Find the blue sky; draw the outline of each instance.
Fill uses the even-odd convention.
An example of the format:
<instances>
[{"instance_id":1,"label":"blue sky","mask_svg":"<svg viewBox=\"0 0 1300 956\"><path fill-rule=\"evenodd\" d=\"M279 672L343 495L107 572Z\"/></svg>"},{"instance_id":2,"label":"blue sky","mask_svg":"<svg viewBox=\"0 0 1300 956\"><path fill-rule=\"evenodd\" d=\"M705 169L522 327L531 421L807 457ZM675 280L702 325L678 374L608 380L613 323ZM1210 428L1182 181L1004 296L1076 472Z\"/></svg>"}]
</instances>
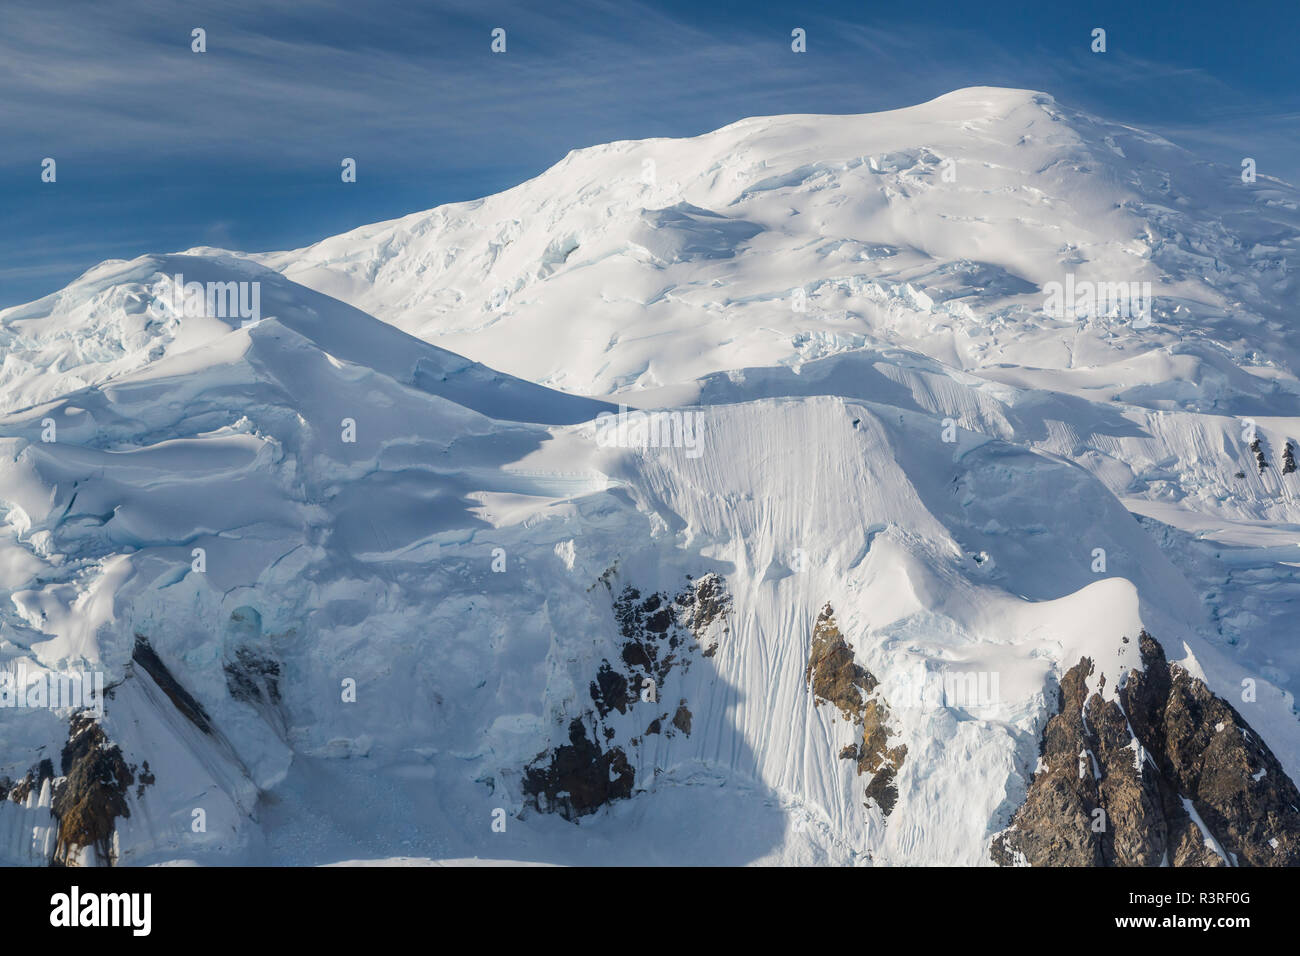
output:
<instances>
[{"instance_id":1,"label":"blue sky","mask_svg":"<svg viewBox=\"0 0 1300 956\"><path fill-rule=\"evenodd\" d=\"M617 139L699 134L746 116L790 112L858 113L911 105L964 86L994 85L1045 90L1063 103L1158 132L1210 159L1233 165L1252 155L1261 173L1300 183L1300 2L1275 0L1235 6L1202 0L1109 2L809 3L468 2L404 3L298 0L291 4L5 0L0 18L0 308L53 292L99 261L206 244L260 251L296 247L355 226L501 190L535 175L575 148ZM358 183L341 184L338 165L344 156L358 159ZM1107 29L1108 53L1090 53L1090 31ZM507 30L507 54L489 52L492 28ZM791 53L790 30L807 30L808 53ZM58 182L40 182L41 159L57 159ZM190 52L192 28L206 29L208 53Z\"/></svg>"}]
</instances>

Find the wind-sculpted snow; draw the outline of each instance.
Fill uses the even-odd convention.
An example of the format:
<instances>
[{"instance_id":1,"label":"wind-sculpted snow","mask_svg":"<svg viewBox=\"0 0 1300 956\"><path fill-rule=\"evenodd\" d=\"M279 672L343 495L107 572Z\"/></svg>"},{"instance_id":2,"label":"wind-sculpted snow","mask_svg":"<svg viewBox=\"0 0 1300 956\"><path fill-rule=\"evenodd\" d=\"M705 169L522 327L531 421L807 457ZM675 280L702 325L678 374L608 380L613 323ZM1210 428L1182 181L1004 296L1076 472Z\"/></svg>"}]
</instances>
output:
<instances>
[{"instance_id":1,"label":"wind-sculpted snow","mask_svg":"<svg viewBox=\"0 0 1300 956\"><path fill-rule=\"evenodd\" d=\"M625 142L575 152L543 175L503 194L362 228L295 252L255 255L206 250L101 264L62 292L0 315L0 675L96 671L113 690L97 726L134 781L107 794L69 784L77 772L40 762L67 744L75 707L0 707L0 859L6 862L214 863L501 859L555 863L992 863L995 837L1032 814L1039 744L1064 687L1108 711L1144 664L1134 639L1159 634L1170 663L1249 722L1281 778L1300 771L1293 693L1300 689L1300 651L1290 645L1300 507L1285 448L1300 439L1291 308L1297 218L1294 189L1261 176L1253 189L1158 138L1071 112L1043 94L981 89L878 116L752 118L692 140ZM1067 322L1042 313L1046 284L1150 281L1150 324L1099 314ZM187 283L237 290L259 315L174 308ZM86 843L68 844L52 811L82 805ZM1232 845L1259 829L1233 818ZM1202 766L1190 736L1179 760Z\"/></svg>"},{"instance_id":2,"label":"wind-sculpted snow","mask_svg":"<svg viewBox=\"0 0 1300 956\"><path fill-rule=\"evenodd\" d=\"M174 255L142 257L131 262L110 262L91 270L63 293L0 313L0 341L8 346L0 376L4 410L35 406L50 398L119 379L133 371L156 365L174 371L206 358L180 357L198 348L232 348L226 337L232 329L244 329L264 319L274 320L278 330L267 335L293 334L336 363L346 363L497 417L561 425L588 420L610 406L555 392L498 372L413 338L347 305L286 280L278 274L233 256L208 257ZM259 313L250 320L239 314L219 315L209 308L194 316L165 306L176 279L209 287L243 283L257 285Z\"/></svg>"},{"instance_id":3,"label":"wind-sculpted snow","mask_svg":"<svg viewBox=\"0 0 1300 956\"><path fill-rule=\"evenodd\" d=\"M1077 394L1102 387L1133 392L1127 401L1156 408L1163 394L1140 392L1169 380L1160 358L1170 349L1184 357L1185 398L1212 407L1260 396L1296 408L1295 262L1300 238L1300 196L1293 187L1262 175L1252 184L1153 135L1073 111L1042 92L965 89L909 109L859 116L754 117L692 139L627 141L575 151L543 175L503 193L361 228L299 250L253 257L286 275L448 348L527 378L590 394L687 382L719 370L789 365L861 345L905 345L964 370L996 376L1004 366L1067 372L1088 368L1091 381L1072 384L1070 374L1054 380ZM1069 275L1082 283L1152 283L1152 326L1142 329L1101 307L1080 322L1044 316L1044 287ZM1220 385L1217 373L1225 362L1242 371Z\"/></svg>"}]
</instances>

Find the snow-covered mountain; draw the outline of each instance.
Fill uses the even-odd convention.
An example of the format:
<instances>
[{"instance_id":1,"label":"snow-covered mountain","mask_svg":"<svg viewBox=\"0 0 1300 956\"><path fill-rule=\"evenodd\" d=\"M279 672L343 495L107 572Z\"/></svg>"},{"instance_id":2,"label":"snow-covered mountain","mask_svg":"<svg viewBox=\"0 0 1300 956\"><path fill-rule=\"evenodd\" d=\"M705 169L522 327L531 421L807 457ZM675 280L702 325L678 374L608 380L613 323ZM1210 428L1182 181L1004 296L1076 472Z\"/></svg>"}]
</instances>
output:
<instances>
[{"instance_id":1,"label":"snow-covered mountain","mask_svg":"<svg viewBox=\"0 0 1300 956\"><path fill-rule=\"evenodd\" d=\"M1297 596L1300 592L1300 476L1287 464L1300 427L1294 260L1300 229L1297 190L1262 174L1252 183L1150 134L1074 112L1039 92L979 88L883 115L754 117L694 139L625 142L576 151L539 177L498 195L362 228L289 253L252 254L205 248L101 264L58 293L0 314L0 674L99 672L110 689L97 724L47 704L0 708L0 862L271 863L492 859L561 863L1300 863ZM257 315L182 303L188 283L233 294L256 289ZM1055 283L1071 298L1063 313L1044 313ZM1121 283L1133 300L1088 298Z\"/></svg>"}]
</instances>

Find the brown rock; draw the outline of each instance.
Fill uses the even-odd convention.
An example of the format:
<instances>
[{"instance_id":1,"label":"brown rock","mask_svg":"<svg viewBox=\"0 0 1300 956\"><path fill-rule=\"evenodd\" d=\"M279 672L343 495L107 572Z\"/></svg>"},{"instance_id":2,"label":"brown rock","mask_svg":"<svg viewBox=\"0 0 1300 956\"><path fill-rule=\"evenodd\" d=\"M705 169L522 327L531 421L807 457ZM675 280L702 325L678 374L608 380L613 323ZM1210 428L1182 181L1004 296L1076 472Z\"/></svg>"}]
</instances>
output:
<instances>
[{"instance_id":1,"label":"brown rock","mask_svg":"<svg viewBox=\"0 0 1300 956\"><path fill-rule=\"evenodd\" d=\"M1061 681L1058 710L1045 727L1041 747L1041 766L1010 826L995 838L990 852L999 865L1032 865L1217 866L1225 863L1210 847L1183 802L1188 800L1213 838L1240 863L1251 865L1300 865L1300 794L1271 752L1230 704L1212 694L1206 684L1177 665L1169 665L1158 642L1143 630L1138 639L1143 668L1129 671L1115 700L1106 701L1097 692L1084 700L1093 662L1085 658L1067 672Z\"/></svg>"}]
</instances>

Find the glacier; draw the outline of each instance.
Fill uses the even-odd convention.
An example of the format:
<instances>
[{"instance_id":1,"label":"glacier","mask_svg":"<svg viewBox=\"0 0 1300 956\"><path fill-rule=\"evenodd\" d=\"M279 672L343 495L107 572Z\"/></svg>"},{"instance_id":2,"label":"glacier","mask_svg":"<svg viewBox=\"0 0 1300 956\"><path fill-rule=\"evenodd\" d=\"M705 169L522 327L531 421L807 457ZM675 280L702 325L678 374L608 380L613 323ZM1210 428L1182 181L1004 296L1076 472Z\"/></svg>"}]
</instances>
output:
<instances>
[{"instance_id":1,"label":"glacier","mask_svg":"<svg viewBox=\"0 0 1300 956\"><path fill-rule=\"evenodd\" d=\"M887 114L753 117L693 139L621 142L580 150L516 188L270 254L205 248L100 263L63 290L0 314L0 671L102 671L110 691L100 728L131 779L100 843L70 840L55 808L72 715L67 709L0 707L0 862L139 865L400 863L993 865L992 845L1026 801L1062 681L1083 657L1094 662L1085 688L1110 703L1146 665L1138 635L1154 635L1171 661L1241 713L1291 779L1300 771L1300 645L1292 640L1300 583L1300 477L1282 471L1283 451L1300 438L1295 261L1300 227L1296 188L1262 174L1254 185L1154 135L1077 112L1038 92L978 87ZM160 278L259 285L261 321L151 309ZM1149 322L1086 308L1066 322L1043 312L1044 288L1067 280L1151 284ZM842 637L854 704L814 692L810 654L824 612ZM871 700L896 760L887 808L853 759ZM628 411L694 423L691 441L645 441L603 426ZM916 688L966 674L997 692L936 701ZM1197 801L1182 795L1208 846L1224 842Z\"/></svg>"}]
</instances>

